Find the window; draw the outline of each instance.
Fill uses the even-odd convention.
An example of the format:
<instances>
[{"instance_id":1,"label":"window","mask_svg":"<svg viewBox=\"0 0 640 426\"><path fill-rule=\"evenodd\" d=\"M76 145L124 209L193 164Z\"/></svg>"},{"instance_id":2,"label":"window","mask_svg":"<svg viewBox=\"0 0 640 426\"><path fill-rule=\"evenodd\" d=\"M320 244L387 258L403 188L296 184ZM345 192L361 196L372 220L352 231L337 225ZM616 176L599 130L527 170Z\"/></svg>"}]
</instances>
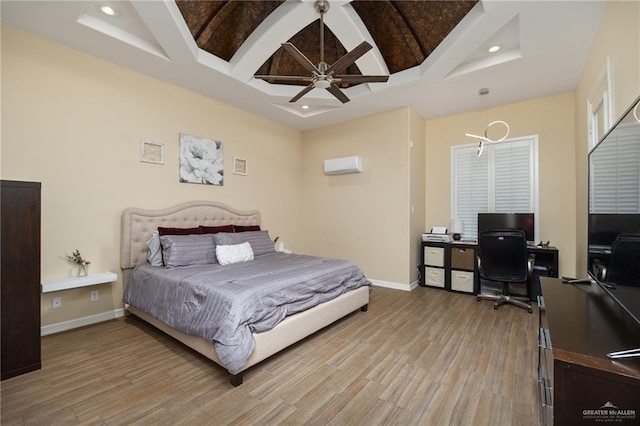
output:
<instances>
[{"instance_id":1,"label":"window","mask_svg":"<svg viewBox=\"0 0 640 426\"><path fill-rule=\"evenodd\" d=\"M611 58L607 56L606 62L588 96L587 103L587 120L588 130L589 150L593 148L602 138L611 126L612 109L611 90L612 85L611 78Z\"/></svg>"},{"instance_id":2,"label":"window","mask_svg":"<svg viewBox=\"0 0 640 426\"><path fill-rule=\"evenodd\" d=\"M463 238L469 240L477 240L477 213L482 212L513 213L524 213L533 212L535 216L535 228L538 233L538 142L537 135L528 137L508 139L503 142L486 144L482 156L477 157L477 144L454 146L451 152L452 170L451 183L452 217L460 219L464 222Z\"/></svg>"}]
</instances>

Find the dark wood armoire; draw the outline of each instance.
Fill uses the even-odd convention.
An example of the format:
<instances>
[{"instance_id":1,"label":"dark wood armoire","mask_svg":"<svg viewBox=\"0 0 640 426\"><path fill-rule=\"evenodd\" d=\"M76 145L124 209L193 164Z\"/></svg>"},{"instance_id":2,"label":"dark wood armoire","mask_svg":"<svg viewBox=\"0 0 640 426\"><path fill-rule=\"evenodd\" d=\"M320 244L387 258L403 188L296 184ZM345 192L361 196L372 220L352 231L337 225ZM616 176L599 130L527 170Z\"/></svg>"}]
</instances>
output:
<instances>
[{"instance_id":1,"label":"dark wood armoire","mask_svg":"<svg viewBox=\"0 0 640 426\"><path fill-rule=\"evenodd\" d=\"M26 182L2 180L0 197L1 243L0 298L1 307L1 366L0 371L2 380L41 368L40 274L41 255L40 251L41 231L41 184L36 182Z\"/></svg>"}]
</instances>

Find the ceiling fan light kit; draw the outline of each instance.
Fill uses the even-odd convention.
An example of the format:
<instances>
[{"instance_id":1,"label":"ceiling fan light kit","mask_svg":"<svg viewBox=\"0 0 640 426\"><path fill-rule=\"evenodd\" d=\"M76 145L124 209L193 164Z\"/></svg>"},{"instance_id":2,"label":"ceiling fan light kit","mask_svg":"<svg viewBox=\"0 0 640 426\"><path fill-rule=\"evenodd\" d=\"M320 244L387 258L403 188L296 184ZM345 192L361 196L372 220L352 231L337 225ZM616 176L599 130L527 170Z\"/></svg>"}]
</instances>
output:
<instances>
[{"instance_id":1,"label":"ceiling fan light kit","mask_svg":"<svg viewBox=\"0 0 640 426\"><path fill-rule=\"evenodd\" d=\"M330 9L329 0L316 0L313 7L320 15L320 62L315 66L305 55L290 42L283 43L282 47L294 57L311 75L307 77L299 76L257 75L253 77L270 82L283 81L301 81L310 83L288 102L294 103L315 88L326 90L343 103L351 101L336 83L356 84L361 83L373 83L388 82L389 75L368 76L364 75L343 75L339 74L346 69L373 47L365 40L330 66L324 60L324 14Z\"/></svg>"},{"instance_id":2,"label":"ceiling fan light kit","mask_svg":"<svg viewBox=\"0 0 640 426\"><path fill-rule=\"evenodd\" d=\"M479 144L477 152L477 156L480 157L482 154L484 146L484 142L495 143L501 142L505 140L509 135L510 131L510 127L505 121L499 120L494 120L488 124L484 131L484 136L477 135L470 133L465 133L465 136L473 138L479 139ZM491 139L488 134L491 127L496 125L501 125L505 127L505 132L503 136L499 138L495 139ZM489 94L489 88L481 88L478 93L479 95L483 96Z\"/></svg>"},{"instance_id":3,"label":"ceiling fan light kit","mask_svg":"<svg viewBox=\"0 0 640 426\"><path fill-rule=\"evenodd\" d=\"M510 130L509 125L504 121L500 120L496 120L488 124L484 132L484 136L477 135L469 133L465 133L465 136L475 138L486 141L491 143L495 143L504 141L508 137ZM500 124L505 127L505 134L501 137L497 139L493 140L488 136L488 132L491 127L495 125L499 125Z\"/></svg>"}]
</instances>

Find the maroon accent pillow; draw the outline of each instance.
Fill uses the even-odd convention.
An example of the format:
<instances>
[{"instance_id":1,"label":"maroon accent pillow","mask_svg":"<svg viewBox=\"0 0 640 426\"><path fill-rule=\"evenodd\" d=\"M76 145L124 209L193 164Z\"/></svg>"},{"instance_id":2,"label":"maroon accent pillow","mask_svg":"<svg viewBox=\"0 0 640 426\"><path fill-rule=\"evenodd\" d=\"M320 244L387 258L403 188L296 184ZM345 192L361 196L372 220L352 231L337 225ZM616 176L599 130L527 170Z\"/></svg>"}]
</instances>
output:
<instances>
[{"instance_id":1,"label":"maroon accent pillow","mask_svg":"<svg viewBox=\"0 0 640 426\"><path fill-rule=\"evenodd\" d=\"M239 232L256 231L260 231L261 229L259 225L251 225L247 226L233 225L235 232Z\"/></svg>"},{"instance_id":2,"label":"maroon accent pillow","mask_svg":"<svg viewBox=\"0 0 640 426\"><path fill-rule=\"evenodd\" d=\"M199 227L202 234L214 234L222 232L229 233L233 233L234 231L234 226L232 225L216 226L201 226L203 225L199 226Z\"/></svg>"},{"instance_id":3,"label":"maroon accent pillow","mask_svg":"<svg viewBox=\"0 0 640 426\"><path fill-rule=\"evenodd\" d=\"M167 235L181 235L198 234L202 234L200 227L186 228L180 228L162 227L158 227L158 231L160 236Z\"/></svg>"}]
</instances>

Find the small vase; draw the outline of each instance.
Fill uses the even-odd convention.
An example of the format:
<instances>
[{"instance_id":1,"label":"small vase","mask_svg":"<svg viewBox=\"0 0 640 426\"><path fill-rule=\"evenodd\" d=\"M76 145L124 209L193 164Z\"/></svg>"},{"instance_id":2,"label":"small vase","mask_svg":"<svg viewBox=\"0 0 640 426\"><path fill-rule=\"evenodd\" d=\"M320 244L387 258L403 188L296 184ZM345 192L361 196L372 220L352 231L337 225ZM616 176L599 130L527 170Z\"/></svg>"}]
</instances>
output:
<instances>
[{"instance_id":1,"label":"small vase","mask_svg":"<svg viewBox=\"0 0 640 426\"><path fill-rule=\"evenodd\" d=\"M84 264L80 264L82 265L78 265L76 271L76 276L80 277L84 277L88 275L88 265Z\"/></svg>"}]
</instances>

